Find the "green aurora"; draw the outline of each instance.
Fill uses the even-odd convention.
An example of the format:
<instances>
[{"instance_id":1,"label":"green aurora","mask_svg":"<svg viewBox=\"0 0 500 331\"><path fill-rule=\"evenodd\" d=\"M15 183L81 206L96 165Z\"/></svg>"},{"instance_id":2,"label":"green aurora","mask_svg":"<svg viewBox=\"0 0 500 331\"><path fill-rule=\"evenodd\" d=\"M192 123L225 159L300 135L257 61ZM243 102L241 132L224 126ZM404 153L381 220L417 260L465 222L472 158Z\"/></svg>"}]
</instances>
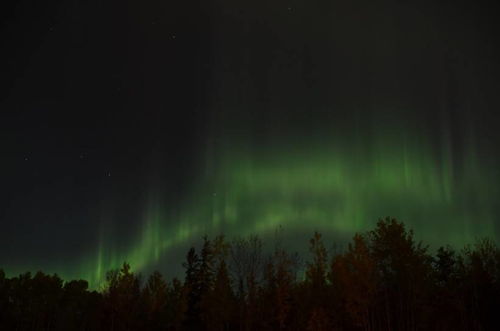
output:
<instances>
[{"instance_id":1,"label":"green aurora","mask_svg":"<svg viewBox=\"0 0 500 331\"><path fill-rule=\"evenodd\" d=\"M305 247L307 237L316 229L343 242L354 234L372 228L377 218L390 215L399 218L416 231L417 236L433 247L449 243L459 247L479 237L495 237L495 199L498 195L493 170L480 164L474 144L470 143L463 148L460 160L455 159L446 139L442 139L440 149L432 148L431 139L401 130L390 134L381 134L367 142L354 137L315 141L298 140L285 146L282 142L269 143L256 149L243 142L233 140L218 153L207 154L203 178L198 178L190 195L175 214L159 196L152 197L143 217L143 227L132 245L120 250L110 246L112 234L103 230L101 243L95 255L90 255L84 263L79 264L81 272L76 275L89 280L92 286L98 287L104 280L105 272L127 261L137 270L148 270L160 264L166 253L188 243L198 243L204 234L215 235L222 233L229 237L254 234L264 236L274 233L278 227L301 234Z\"/></svg>"}]
</instances>

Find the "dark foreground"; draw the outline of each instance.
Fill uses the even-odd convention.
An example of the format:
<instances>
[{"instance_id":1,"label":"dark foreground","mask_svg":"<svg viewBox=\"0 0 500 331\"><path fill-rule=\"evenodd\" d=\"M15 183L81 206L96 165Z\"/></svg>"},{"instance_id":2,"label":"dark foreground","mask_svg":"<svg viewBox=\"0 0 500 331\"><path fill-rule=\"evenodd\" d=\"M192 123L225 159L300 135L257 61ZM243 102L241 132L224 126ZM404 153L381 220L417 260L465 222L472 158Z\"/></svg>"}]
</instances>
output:
<instances>
[{"instance_id":1,"label":"dark foreground","mask_svg":"<svg viewBox=\"0 0 500 331\"><path fill-rule=\"evenodd\" d=\"M65 282L56 275L47 275L39 271L34 275L27 273L8 279L0 269L0 330L500 330L500 251L491 240L482 240L457 252L449 247L441 247L434 256L420 243L415 243L412 231L407 231L402 223L389 218L378 222L374 230L362 235L356 235L345 251L327 252L330 243L324 243L317 232L310 241L310 257L303 263L297 256L277 246L271 256L264 256L260 239L253 237L228 241L221 237L210 240L204 237L202 251L189 250L184 264L185 272L184 280L166 280L156 271L143 282L125 263L121 269L108 272L106 283L101 291L89 291L87 281L77 280Z\"/></svg>"}]
</instances>

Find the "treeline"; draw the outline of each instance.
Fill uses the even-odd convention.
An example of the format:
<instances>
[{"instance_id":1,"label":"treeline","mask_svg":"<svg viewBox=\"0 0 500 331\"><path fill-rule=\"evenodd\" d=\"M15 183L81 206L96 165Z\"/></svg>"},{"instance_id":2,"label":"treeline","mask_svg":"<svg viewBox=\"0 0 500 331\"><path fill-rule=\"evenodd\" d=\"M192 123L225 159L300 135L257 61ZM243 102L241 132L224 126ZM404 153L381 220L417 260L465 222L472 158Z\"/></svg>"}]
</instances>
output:
<instances>
[{"instance_id":1,"label":"treeline","mask_svg":"<svg viewBox=\"0 0 500 331\"><path fill-rule=\"evenodd\" d=\"M198 252L192 247L186 255L184 280L177 279L167 280L157 271L152 274L143 282L125 262L121 269L108 272L106 284L101 291L89 291L87 282L83 280L65 282L56 275L49 275L39 272L32 276L29 272L9 279L0 270L0 330L361 330L500 330L500 251L491 240L482 240L457 252L449 247L441 247L435 255L430 254L428 248L415 241L412 231L406 230L403 224L393 219L387 218L378 222L375 229L364 234L356 234L345 250L330 253L318 232L309 241L310 255L308 262L302 263L297 254L292 254L278 245L269 257L263 253L261 240L257 237L241 238L228 241L221 236L211 240L204 238L202 247Z\"/></svg>"}]
</instances>

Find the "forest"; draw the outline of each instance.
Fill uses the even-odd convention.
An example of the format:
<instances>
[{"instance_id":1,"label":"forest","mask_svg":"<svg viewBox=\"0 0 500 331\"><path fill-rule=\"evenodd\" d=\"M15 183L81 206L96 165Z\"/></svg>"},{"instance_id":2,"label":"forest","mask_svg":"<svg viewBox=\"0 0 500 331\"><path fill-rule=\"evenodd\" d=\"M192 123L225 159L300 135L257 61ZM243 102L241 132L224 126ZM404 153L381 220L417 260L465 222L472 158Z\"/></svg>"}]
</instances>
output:
<instances>
[{"instance_id":1,"label":"forest","mask_svg":"<svg viewBox=\"0 0 500 331\"><path fill-rule=\"evenodd\" d=\"M0 269L0 330L246 330L495 330L500 330L500 250L492 240L482 238L458 250L445 244L433 253L429 247L415 239L413 231L406 228L404 224L393 218L379 219L374 230L355 235L343 249L327 249L332 246L316 232L309 241L310 255L302 260L297 254L277 245L271 253L264 252L262 240L257 236L228 239L220 236L211 239L202 237L200 249L190 248L185 257L183 279L167 279L157 271L144 278L125 262L120 269L108 271L105 283L97 290L91 290L86 280L63 280L57 274L51 275L39 271L34 274L29 272L10 278Z\"/></svg>"}]
</instances>

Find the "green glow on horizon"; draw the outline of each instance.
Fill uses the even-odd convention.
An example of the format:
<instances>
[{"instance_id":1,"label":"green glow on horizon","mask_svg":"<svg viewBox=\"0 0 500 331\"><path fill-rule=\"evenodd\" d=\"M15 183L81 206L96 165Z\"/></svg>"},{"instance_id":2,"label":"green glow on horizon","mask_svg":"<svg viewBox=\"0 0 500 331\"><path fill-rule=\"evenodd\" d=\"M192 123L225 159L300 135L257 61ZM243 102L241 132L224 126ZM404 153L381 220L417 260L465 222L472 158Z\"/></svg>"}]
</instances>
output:
<instances>
[{"instance_id":1,"label":"green glow on horizon","mask_svg":"<svg viewBox=\"0 0 500 331\"><path fill-rule=\"evenodd\" d=\"M362 136L358 131L350 135L324 134L318 139L273 140L256 148L247 141L235 139L224 139L224 145L217 146L205 157L206 165L183 204L173 209L161 196L152 194L145 209L140 229L134 241L122 249L117 248L112 229L102 228L98 248L82 260L67 264L59 273L66 279L79 277L88 280L92 288L101 288L107 271L119 267L126 260L134 270L141 271L157 265L165 254L183 245L199 242L203 235L224 234L229 237L249 234L270 235L279 227L300 233L304 239L296 246L306 246L310 234L316 230L331 234L340 240L350 239L355 233L372 229L379 217L394 216L416 231L416 237L431 245L453 244L459 247L479 237L495 236L496 200L498 196L497 179L495 172L479 162L474 141L470 136L458 156L454 155L446 135L437 146L428 136L402 129ZM183 251L177 264L185 255Z\"/></svg>"},{"instance_id":2,"label":"green glow on horizon","mask_svg":"<svg viewBox=\"0 0 500 331\"><path fill-rule=\"evenodd\" d=\"M153 199L144 216L144 225L134 244L125 252L114 252L104 239L101 243L97 256L82 265L82 274L95 288L104 281L105 270L119 267L123 261L129 262L135 270L141 270L156 263L165 252L185 242L196 242L205 234L223 233L228 236L271 233L279 226L304 233L304 246L310 233L315 230L328 231L342 238L349 238L355 233L371 229L378 218L390 215L399 218L416 231L416 235L427 243L464 245L477 237L490 236L494 233L494 195L488 197L483 192L493 192L493 180L481 176L479 164L471 151L466 154L460 178L454 177L460 171L453 168L450 155L445 155L439 163L430 148L430 143L421 137L411 140L405 132L397 139L389 139L383 136L373 140L368 154L364 145L351 141L346 149L346 141L305 144L306 148L270 146L261 149L256 153L242 147L225 149L218 155L216 171L212 169L193 191L192 197L187 201L180 214L169 216L160 202ZM474 197L482 197L475 200L476 206L470 207L465 203Z\"/></svg>"}]
</instances>

